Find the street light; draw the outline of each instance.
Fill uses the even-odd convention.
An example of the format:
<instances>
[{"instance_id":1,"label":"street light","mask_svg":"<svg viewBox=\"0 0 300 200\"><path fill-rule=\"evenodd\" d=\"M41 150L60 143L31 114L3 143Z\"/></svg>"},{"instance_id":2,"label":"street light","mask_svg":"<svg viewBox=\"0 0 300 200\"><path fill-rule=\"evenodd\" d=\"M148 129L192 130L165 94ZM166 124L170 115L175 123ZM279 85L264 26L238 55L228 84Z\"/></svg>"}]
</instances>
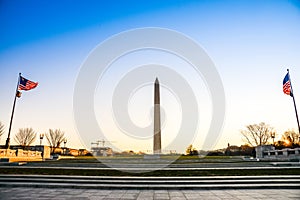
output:
<instances>
[{"instance_id":1,"label":"street light","mask_svg":"<svg viewBox=\"0 0 300 200\"><path fill-rule=\"evenodd\" d=\"M64 139L63 143L64 141L64 148L66 148L67 139Z\"/></svg>"},{"instance_id":2,"label":"street light","mask_svg":"<svg viewBox=\"0 0 300 200\"><path fill-rule=\"evenodd\" d=\"M40 133L40 147L42 145L42 141L44 137L44 136L43 132L41 135Z\"/></svg>"},{"instance_id":3,"label":"street light","mask_svg":"<svg viewBox=\"0 0 300 200\"><path fill-rule=\"evenodd\" d=\"M271 137L273 140L273 144L275 147L275 141L274 143L275 136L275 132L273 132L271 133Z\"/></svg>"},{"instance_id":4,"label":"street light","mask_svg":"<svg viewBox=\"0 0 300 200\"><path fill-rule=\"evenodd\" d=\"M67 139L66 138L63 140L64 144L64 154L66 154L66 147Z\"/></svg>"}]
</instances>

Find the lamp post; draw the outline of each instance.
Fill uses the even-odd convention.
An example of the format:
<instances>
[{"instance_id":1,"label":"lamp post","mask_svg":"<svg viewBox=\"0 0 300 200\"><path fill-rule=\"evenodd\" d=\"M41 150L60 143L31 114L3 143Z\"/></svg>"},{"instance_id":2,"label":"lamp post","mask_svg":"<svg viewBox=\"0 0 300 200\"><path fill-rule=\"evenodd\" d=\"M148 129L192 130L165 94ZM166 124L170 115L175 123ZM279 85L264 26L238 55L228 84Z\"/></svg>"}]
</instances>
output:
<instances>
[{"instance_id":1,"label":"lamp post","mask_svg":"<svg viewBox=\"0 0 300 200\"><path fill-rule=\"evenodd\" d=\"M40 133L40 147L42 145L42 141L44 137L44 136L43 132L41 135Z\"/></svg>"},{"instance_id":2,"label":"lamp post","mask_svg":"<svg viewBox=\"0 0 300 200\"><path fill-rule=\"evenodd\" d=\"M271 137L273 140L273 146L275 146L275 141L274 143L275 136L275 132L273 132L271 133Z\"/></svg>"},{"instance_id":3,"label":"lamp post","mask_svg":"<svg viewBox=\"0 0 300 200\"><path fill-rule=\"evenodd\" d=\"M66 147L67 139L66 138L63 140L64 144L64 154L66 154Z\"/></svg>"},{"instance_id":4,"label":"lamp post","mask_svg":"<svg viewBox=\"0 0 300 200\"><path fill-rule=\"evenodd\" d=\"M67 139L64 139L63 143L64 141L64 148L66 148Z\"/></svg>"}]
</instances>

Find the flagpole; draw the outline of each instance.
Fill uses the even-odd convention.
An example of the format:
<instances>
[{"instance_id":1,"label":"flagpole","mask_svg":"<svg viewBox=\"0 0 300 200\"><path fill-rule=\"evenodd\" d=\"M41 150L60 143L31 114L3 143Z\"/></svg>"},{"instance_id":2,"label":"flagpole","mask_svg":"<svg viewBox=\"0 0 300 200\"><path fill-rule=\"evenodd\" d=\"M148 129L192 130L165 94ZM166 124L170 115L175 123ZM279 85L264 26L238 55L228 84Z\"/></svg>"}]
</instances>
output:
<instances>
[{"instance_id":1,"label":"flagpole","mask_svg":"<svg viewBox=\"0 0 300 200\"><path fill-rule=\"evenodd\" d=\"M12 124L14 113L16 101L18 89L18 85L19 87L21 73L19 73L18 81L15 94L13 106L12 111L10 122L9 130L8 135L5 146L6 149L9 149L10 147L10 136Z\"/></svg>"},{"instance_id":2,"label":"flagpole","mask_svg":"<svg viewBox=\"0 0 300 200\"><path fill-rule=\"evenodd\" d=\"M292 87L291 78L290 79L289 69L287 69L288 74L290 82L291 90L291 92L293 100L295 112L297 121L299 134L300 134L300 128L298 114L295 101L294 95Z\"/></svg>"}]
</instances>

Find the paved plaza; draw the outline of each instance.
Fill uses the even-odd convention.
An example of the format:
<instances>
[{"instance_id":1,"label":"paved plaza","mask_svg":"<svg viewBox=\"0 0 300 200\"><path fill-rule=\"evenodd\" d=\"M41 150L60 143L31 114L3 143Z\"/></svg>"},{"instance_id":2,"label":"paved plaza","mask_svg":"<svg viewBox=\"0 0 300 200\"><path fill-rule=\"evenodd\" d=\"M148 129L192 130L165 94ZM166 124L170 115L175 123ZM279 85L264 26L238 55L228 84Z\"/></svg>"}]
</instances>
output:
<instances>
[{"instance_id":1,"label":"paved plaza","mask_svg":"<svg viewBox=\"0 0 300 200\"><path fill-rule=\"evenodd\" d=\"M24 187L8 188L2 187L0 190L0 199L2 200L25 199L32 200L36 199L41 200L45 199L66 200L100 200L107 199L114 200L119 199L130 200L136 199L140 200L157 199L172 199L170 200L192 199L197 200L202 199L213 200L228 199L245 200L270 199L274 200L279 199L292 200L300 199L300 191L293 189L273 189L253 190L249 189L245 190L105 190L83 189L62 189L40 188L22 188Z\"/></svg>"}]
</instances>

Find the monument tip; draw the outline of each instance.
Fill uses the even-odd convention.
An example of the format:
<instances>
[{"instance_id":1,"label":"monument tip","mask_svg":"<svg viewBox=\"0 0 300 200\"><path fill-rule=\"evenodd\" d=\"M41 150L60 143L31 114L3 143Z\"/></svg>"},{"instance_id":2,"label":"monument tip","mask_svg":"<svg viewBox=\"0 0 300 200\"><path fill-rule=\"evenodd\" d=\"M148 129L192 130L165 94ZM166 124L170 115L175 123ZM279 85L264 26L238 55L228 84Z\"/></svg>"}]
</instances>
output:
<instances>
[{"instance_id":1,"label":"monument tip","mask_svg":"<svg viewBox=\"0 0 300 200\"><path fill-rule=\"evenodd\" d=\"M156 84L160 83L159 82L157 77L156 76L155 83Z\"/></svg>"}]
</instances>

